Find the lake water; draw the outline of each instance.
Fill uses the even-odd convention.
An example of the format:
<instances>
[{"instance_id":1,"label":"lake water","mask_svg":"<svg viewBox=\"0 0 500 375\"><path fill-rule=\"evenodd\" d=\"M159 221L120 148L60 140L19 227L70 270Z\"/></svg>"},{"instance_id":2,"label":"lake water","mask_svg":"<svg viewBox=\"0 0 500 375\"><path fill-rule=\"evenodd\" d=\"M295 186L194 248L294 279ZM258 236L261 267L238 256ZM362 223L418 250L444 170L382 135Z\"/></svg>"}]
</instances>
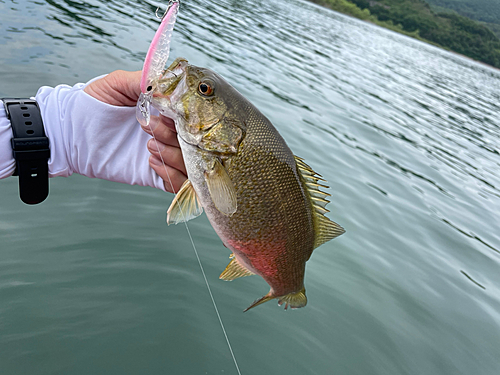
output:
<instances>
[{"instance_id":1,"label":"lake water","mask_svg":"<svg viewBox=\"0 0 500 375\"><path fill-rule=\"evenodd\" d=\"M269 117L294 151L330 182L332 218L348 230L344 235L318 248L308 263L305 281L310 304L303 309L285 312L272 301L244 314L242 310L269 289L259 276L240 279L230 283L217 280L229 256L204 215L189 224L242 374L487 374L498 375L500 361L500 72L434 47L302 1L185 0L182 4L172 43L171 57L183 56L196 65L209 67L220 73ZM237 374L185 228L165 225L165 213L173 196L154 189L75 177L51 179L51 195L43 204L30 208L19 201L16 177L0 181L0 374ZM153 14L159 2L77 0L11 1L0 1L0 96L31 96L43 85L74 84L117 69L139 70L142 62L158 23Z\"/></svg>"}]
</instances>

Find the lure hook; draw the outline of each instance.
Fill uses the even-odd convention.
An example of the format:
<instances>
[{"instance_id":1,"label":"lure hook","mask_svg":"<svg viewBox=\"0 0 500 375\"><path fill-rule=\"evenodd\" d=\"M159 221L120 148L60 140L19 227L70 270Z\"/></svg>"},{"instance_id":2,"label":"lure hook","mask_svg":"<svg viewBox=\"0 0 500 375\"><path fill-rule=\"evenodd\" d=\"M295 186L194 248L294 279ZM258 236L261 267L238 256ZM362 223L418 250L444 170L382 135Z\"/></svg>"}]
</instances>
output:
<instances>
[{"instance_id":1,"label":"lure hook","mask_svg":"<svg viewBox=\"0 0 500 375\"><path fill-rule=\"evenodd\" d=\"M180 0L170 0L168 4L167 8L164 13L163 16L159 17L158 13L158 9L159 11L160 7L157 8L155 12L155 16L159 19L163 20L163 19L166 15L171 7L172 7L174 3L180 3Z\"/></svg>"}]
</instances>

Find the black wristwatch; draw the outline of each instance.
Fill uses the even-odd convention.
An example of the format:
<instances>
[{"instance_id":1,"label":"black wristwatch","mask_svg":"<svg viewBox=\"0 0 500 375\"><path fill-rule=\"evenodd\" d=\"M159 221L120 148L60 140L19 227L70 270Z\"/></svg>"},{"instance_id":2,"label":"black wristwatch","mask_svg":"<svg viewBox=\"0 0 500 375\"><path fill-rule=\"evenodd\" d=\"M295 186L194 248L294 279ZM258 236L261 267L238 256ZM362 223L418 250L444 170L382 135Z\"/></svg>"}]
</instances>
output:
<instances>
[{"instance_id":1,"label":"black wristwatch","mask_svg":"<svg viewBox=\"0 0 500 375\"><path fill-rule=\"evenodd\" d=\"M6 112L7 116L11 123L13 134L11 141L14 157L16 161L16 170L13 174L19 176L19 187L20 197L23 202L27 204L37 204L45 200L48 195L49 190L48 173L48 160L50 156L49 139L46 137L39 107L35 100L27 99L19 99L6 98L2 99Z\"/></svg>"}]
</instances>

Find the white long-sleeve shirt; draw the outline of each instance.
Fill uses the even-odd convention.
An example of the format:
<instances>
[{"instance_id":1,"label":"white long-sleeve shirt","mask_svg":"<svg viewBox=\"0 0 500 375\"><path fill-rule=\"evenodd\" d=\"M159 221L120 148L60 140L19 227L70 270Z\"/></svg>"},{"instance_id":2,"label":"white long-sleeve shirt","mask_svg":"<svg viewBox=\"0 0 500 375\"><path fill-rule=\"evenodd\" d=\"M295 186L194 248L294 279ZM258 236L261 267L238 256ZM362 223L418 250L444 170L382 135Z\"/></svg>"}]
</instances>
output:
<instances>
[{"instance_id":1,"label":"white long-sleeve shirt","mask_svg":"<svg viewBox=\"0 0 500 375\"><path fill-rule=\"evenodd\" d=\"M65 85L59 85L54 88L44 86L38 90L35 98L40 109L45 131L50 143L49 177L62 176L67 177L74 173L93 178L97 178L134 185L149 186L165 190L163 181L150 167L148 163L149 154L146 144L150 137L141 128L135 117L135 108L113 106L99 101L83 91L87 84L79 83L72 87ZM16 168L11 145L12 131L10 122L7 118L3 105L0 100L0 179L11 176Z\"/></svg>"}]
</instances>

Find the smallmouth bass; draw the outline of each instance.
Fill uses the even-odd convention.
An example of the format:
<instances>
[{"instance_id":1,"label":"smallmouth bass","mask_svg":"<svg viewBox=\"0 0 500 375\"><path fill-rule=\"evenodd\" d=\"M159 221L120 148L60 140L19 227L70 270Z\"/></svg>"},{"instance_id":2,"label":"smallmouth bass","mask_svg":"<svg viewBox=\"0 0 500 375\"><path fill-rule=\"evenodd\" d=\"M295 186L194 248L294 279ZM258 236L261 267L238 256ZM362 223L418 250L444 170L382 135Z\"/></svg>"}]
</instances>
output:
<instances>
[{"instance_id":1,"label":"smallmouth bass","mask_svg":"<svg viewBox=\"0 0 500 375\"><path fill-rule=\"evenodd\" d=\"M167 223L178 223L192 219L205 211L210 222L226 247L232 251L230 263L219 277L225 281L256 274L262 277L271 287L269 293L252 303L245 311L277 297L279 305L285 304L285 309L304 307L307 302L304 284L305 264L316 247L344 233L344 229L325 216L328 194L320 190L323 179L300 158L294 155L276 129L264 115L218 74L208 69L190 65L184 58L178 58L151 87L152 96L151 104L164 115L174 119L177 132L188 175L188 179L177 194L168 211Z\"/></svg>"}]
</instances>

